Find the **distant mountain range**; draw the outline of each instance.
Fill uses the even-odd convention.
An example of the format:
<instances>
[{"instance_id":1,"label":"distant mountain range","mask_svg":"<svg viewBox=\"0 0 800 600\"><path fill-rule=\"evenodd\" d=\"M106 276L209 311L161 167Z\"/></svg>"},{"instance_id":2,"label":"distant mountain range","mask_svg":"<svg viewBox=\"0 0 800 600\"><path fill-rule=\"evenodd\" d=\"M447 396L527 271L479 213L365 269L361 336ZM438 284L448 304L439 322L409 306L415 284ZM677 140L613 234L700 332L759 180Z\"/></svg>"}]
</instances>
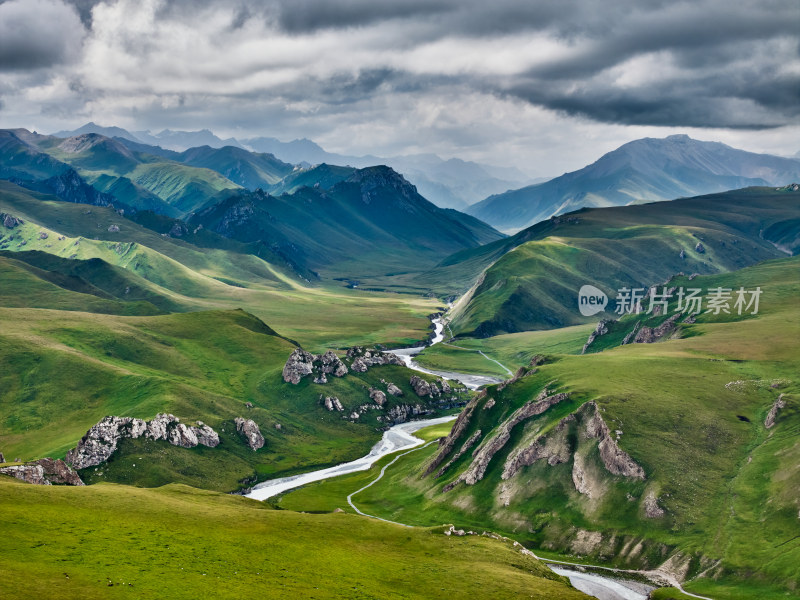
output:
<instances>
[{"instance_id":1,"label":"distant mountain range","mask_svg":"<svg viewBox=\"0 0 800 600\"><path fill-rule=\"evenodd\" d=\"M513 232L553 216L585 207L619 206L713 193L750 186L781 186L800 180L800 160L738 150L721 143L694 140L685 135L674 135L663 139L645 138L628 143L602 157L591 165L543 183L491 196L469 208L467 212L506 232Z\"/></svg>"},{"instance_id":2,"label":"distant mountain range","mask_svg":"<svg viewBox=\"0 0 800 600\"><path fill-rule=\"evenodd\" d=\"M217 245L226 238L247 252L291 267L298 274L307 278L317 273L354 282L365 276L374 277L415 268L429 269L448 255L502 238L502 234L477 219L452 209L441 209L421 196L415 187L388 166L361 168L324 165L302 169L276 159L272 154L250 152L230 145L217 149L205 145L178 153L120 137L112 139L98 133L83 133L66 139L18 130L0 130L0 177L33 191L55 195L63 201L121 208L130 214L151 210L155 216L136 215L135 220L160 233L171 233L187 239L202 230L214 234L214 240L203 243Z\"/></svg>"},{"instance_id":3,"label":"distant mountain range","mask_svg":"<svg viewBox=\"0 0 800 600\"><path fill-rule=\"evenodd\" d=\"M233 138L221 139L206 129L194 132L166 130L153 134L148 131L131 132L118 127L104 127L91 122L75 130L56 132L53 136L64 138L93 133L159 148L163 151L183 152L191 148L206 146L217 149L229 146L271 154L283 162L308 167L323 163L361 168L378 165L387 165L402 174L417 187L422 195L440 207L464 210L471 204L488 196L517 187L537 182L514 167L501 167L454 159L445 160L434 154L423 154L391 157L367 156L351 156L328 152L311 140L299 138L286 143L272 137L254 137L239 141Z\"/></svg>"}]
</instances>

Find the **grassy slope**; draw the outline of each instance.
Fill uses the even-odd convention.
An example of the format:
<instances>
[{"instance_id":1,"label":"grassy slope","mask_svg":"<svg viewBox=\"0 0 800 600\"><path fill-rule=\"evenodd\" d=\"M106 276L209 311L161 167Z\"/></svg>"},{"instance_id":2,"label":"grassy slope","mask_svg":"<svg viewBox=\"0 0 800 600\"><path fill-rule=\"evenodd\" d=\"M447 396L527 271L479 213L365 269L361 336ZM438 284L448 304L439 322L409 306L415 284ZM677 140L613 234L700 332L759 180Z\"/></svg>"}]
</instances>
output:
<instances>
[{"instance_id":1,"label":"grassy slope","mask_svg":"<svg viewBox=\"0 0 800 600\"><path fill-rule=\"evenodd\" d=\"M427 368L479 374L493 374L504 378L508 373L477 353L478 350L501 363L514 373L520 366L527 366L535 354L579 354L595 326L591 324L548 330L534 331L500 335L487 338L458 338L449 343L438 344L425 350L417 355L416 361Z\"/></svg>"},{"instance_id":2,"label":"grassy slope","mask_svg":"<svg viewBox=\"0 0 800 600\"><path fill-rule=\"evenodd\" d=\"M160 485L174 480L221 491L235 489L242 479L340 462L362 456L378 438L376 414L367 413L357 425L344 420L339 413L329 413L319 404L319 394L337 395L348 410L369 402L368 387L380 387L381 377L394 382L406 393L402 401L419 402L409 385L409 371L402 367L381 367L316 386L308 378L295 387L282 381L281 368L294 346L244 311L202 312L138 318L39 309L0 309L0 319L4 323L0 353L2 390L0 430L4 453L26 459L49 455L63 456L92 425L108 414L151 419L157 412L171 412L186 422L205 421L223 435L219 448L183 450L160 442L126 442L122 453L106 465L85 475L91 480L102 479L145 485ZM235 434L232 422L237 415L255 419L268 441L265 449L253 454ZM244 402L253 402L254 409L245 409ZM387 407L398 402L390 398Z\"/></svg>"},{"instance_id":3,"label":"grassy slope","mask_svg":"<svg viewBox=\"0 0 800 600\"><path fill-rule=\"evenodd\" d=\"M477 220L457 212L440 209L417 194L416 190L397 174L384 166L356 171L348 180L338 182L329 189L302 187L293 193L275 197L261 193L231 192L212 199L188 221L191 226L201 225L228 237L249 243L260 241L276 246L296 263L319 272L323 277L370 281L390 274L429 268L455 250L474 247L500 237L499 233Z\"/></svg>"},{"instance_id":4,"label":"grassy slope","mask_svg":"<svg viewBox=\"0 0 800 600\"><path fill-rule=\"evenodd\" d=\"M683 339L650 345L627 346L585 356L559 355L537 372L502 391L489 391L498 404L492 411L478 410L462 441L479 428L488 431L546 384L573 392L573 400L514 430L510 444L493 459L486 478L474 486L462 485L445 495L439 489L470 463L469 453L457 462L442 479L419 479L420 465L434 452L433 447L405 457L380 482L358 496L359 509L384 517L422 525L451 520L466 526L498 528L530 544L569 554L578 528L603 532L602 544L588 551L593 561L611 560L622 565L655 565L663 560L662 550L679 549L684 556L692 556L689 576L721 559L721 568L710 571L716 577L691 581L687 588L719 598L783 597L800 586L796 565L800 559L800 541L795 537L800 483L798 434L800 429L797 340L800 336L795 298L800 291L797 259L784 259L730 274L696 279L700 287L761 285L764 290L759 317L739 320L702 316L697 324L686 327ZM625 431L619 444L643 466L649 478L644 482L609 476L589 453L590 476L600 476L600 499L590 500L576 492L571 481L571 461L554 467L538 462L504 483L498 476L509 450L533 427L548 428L589 398L597 402L608 425ZM323 510L326 496L325 485L336 485L344 495L360 487L359 482L332 481L316 490L285 495L281 505L301 510L306 500L316 509ZM643 519L639 502L626 501L626 493L640 499L652 489L667 512L663 519ZM764 430L764 416L780 392L787 403L774 430ZM510 501L506 508L498 498L504 485ZM630 549L642 540L640 555ZM733 381L750 381L740 386L726 386Z\"/></svg>"},{"instance_id":5,"label":"grassy slope","mask_svg":"<svg viewBox=\"0 0 800 600\"><path fill-rule=\"evenodd\" d=\"M145 194L139 194L129 182L156 196L173 207L182 215L190 212L202 204L211 196L224 189L234 189L240 187L211 169L190 166L161 157L133 151L116 140L92 134L66 140L49 137L38 140L38 147L51 156L72 166L84 177L92 181L100 181L100 186L106 189L123 186L126 197L136 200L135 206L146 206L148 199ZM121 182L117 183L108 178L121 178ZM69 146L74 141L79 141L76 147Z\"/></svg>"},{"instance_id":6,"label":"grassy slope","mask_svg":"<svg viewBox=\"0 0 800 600\"><path fill-rule=\"evenodd\" d=\"M541 223L510 238L450 257L435 270L421 277L426 281L438 278L454 292L456 282L468 280L467 275L492 265L453 312L452 328L455 334L485 336L532 329L547 329L588 322L575 309L577 290L584 284L591 282L613 297L621 286L648 286L662 281L679 272L708 274L733 270L797 249L796 224L800 210L800 194L764 188L750 188L716 195L637 206L579 211L572 215L573 220L549 221ZM705 252L694 251L697 242L702 242Z\"/></svg>"},{"instance_id":7,"label":"grassy slope","mask_svg":"<svg viewBox=\"0 0 800 600\"><path fill-rule=\"evenodd\" d=\"M212 594L217 598L261 597L266 598L470 598L476 589L490 590L493 598L577 599L586 597L531 557L523 556L509 544L485 538L450 538L435 530L413 530L344 514L310 515L268 510L259 502L172 485L155 490L134 489L108 485L77 488L30 486L1 478L0 501L4 516L4 548L0 594L4 597L99 598L144 597L197 598Z\"/></svg>"},{"instance_id":8,"label":"grassy slope","mask_svg":"<svg viewBox=\"0 0 800 600\"><path fill-rule=\"evenodd\" d=\"M195 167L210 169L218 173L229 180L248 189L264 188L276 184L293 171L293 165L281 161L271 154L250 152L233 146L228 146L217 149L204 146L189 149L179 155L176 159L185 164Z\"/></svg>"},{"instance_id":9,"label":"grassy slope","mask_svg":"<svg viewBox=\"0 0 800 600\"><path fill-rule=\"evenodd\" d=\"M416 296L370 293L336 287L308 287L258 257L222 249L201 248L178 239L161 235L122 218L111 209L85 206L47 200L49 196L33 193L6 182L0 182L0 210L21 218L27 223L12 230L0 226L0 249L11 251L38 250L66 258L73 257L84 259L100 258L139 276L138 284L168 298L185 309L228 309L241 307L263 319L281 333L299 342L312 351L361 344L388 343L406 345L426 337L429 323L425 317L438 307L434 301ZM108 232L110 225L118 225L120 232ZM41 231L48 233L48 239L38 239Z\"/></svg>"}]
</instances>

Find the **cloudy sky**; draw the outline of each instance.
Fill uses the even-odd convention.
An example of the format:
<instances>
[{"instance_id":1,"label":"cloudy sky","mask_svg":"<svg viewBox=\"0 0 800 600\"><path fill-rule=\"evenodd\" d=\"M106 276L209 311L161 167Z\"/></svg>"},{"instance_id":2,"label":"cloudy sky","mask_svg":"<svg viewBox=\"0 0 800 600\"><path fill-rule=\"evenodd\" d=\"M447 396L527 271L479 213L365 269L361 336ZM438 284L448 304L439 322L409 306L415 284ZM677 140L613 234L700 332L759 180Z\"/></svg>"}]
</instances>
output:
<instances>
[{"instance_id":1,"label":"cloudy sky","mask_svg":"<svg viewBox=\"0 0 800 600\"><path fill-rule=\"evenodd\" d=\"M532 176L550 176L581 167L621 144L640 137L686 133L699 139L717 140L750 150L790 155L800 151L800 4L795 0L607 0L339 0L103 0L7 0L0 3L0 127L25 127L43 132L76 127L88 121L134 129L211 129L222 137L272 136L284 140L308 136L332 152L389 155L424 152L517 166Z\"/></svg>"}]
</instances>

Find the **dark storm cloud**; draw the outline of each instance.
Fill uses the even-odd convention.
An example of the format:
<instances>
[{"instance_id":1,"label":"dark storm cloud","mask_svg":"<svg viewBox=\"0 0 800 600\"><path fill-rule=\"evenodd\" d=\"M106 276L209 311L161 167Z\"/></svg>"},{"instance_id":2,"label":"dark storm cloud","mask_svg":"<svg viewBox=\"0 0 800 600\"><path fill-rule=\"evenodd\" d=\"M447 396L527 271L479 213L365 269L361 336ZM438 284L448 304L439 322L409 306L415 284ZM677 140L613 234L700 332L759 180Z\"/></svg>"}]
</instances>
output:
<instances>
[{"instance_id":1,"label":"dark storm cloud","mask_svg":"<svg viewBox=\"0 0 800 600\"><path fill-rule=\"evenodd\" d=\"M393 19L403 18L420 19L448 11L451 3L435 0L411 0L388 2L369 0L345 0L337 2L327 2L323 0L284 0L277 3L278 22L285 31L292 33L306 33L324 29L362 26Z\"/></svg>"},{"instance_id":2,"label":"dark storm cloud","mask_svg":"<svg viewBox=\"0 0 800 600\"><path fill-rule=\"evenodd\" d=\"M41 0L14 0L0 4L0 71L23 71L39 69L67 63L76 57L84 31L74 10L57 1Z\"/></svg>"},{"instance_id":3,"label":"dark storm cloud","mask_svg":"<svg viewBox=\"0 0 800 600\"><path fill-rule=\"evenodd\" d=\"M375 2L371 0L278 0L266 3L238 2L239 13L269 20L281 30L293 35L351 28L378 27L402 19L408 36L397 45L411 47L459 37L467 47L470 39L480 40L543 35L560 43L566 51L555 56L531 56L531 68L505 80L488 73L463 73L461 82L476 89L514 96L543 107L604 122L641 125L755 128L779 126L797 120L800 103L800 80L796 70L781 71L781 67L798 63L797 43L792 47L774 42L797 38L796 29L800 19L800 5L794 0L748 0L732 3L727 0L703 0L696 2L624 0L601 3L591 0L546 0L526 3L515 0L404 0ZM358 75L356 79L332 73L327 86L318 86L337 104L395 85L436 85L435 77L399 76L396 69L376 69ZM642 57L652 57L652 68L665 71L663 80L618 83L619 69Z\"/></svg>"}]
</instances>

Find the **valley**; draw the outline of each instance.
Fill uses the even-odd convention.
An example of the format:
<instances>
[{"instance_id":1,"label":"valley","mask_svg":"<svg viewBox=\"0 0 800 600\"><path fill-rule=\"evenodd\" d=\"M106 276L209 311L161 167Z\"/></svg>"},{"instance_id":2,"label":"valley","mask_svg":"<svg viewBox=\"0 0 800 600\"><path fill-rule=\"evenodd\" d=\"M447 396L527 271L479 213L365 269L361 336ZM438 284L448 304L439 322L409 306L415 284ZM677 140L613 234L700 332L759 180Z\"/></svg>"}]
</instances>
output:
<instances>
[{"instance_id":1,"label":"valley","mask_svg":"<svg viewBox=\"0 0 800 600\"><path fill-rule=\"evenodd\" d=\"M532 225L509 236L468 214L435 205L390 166L295 165L238 146L196 147L179 151L89 131L61 138L18 129L2 131L0 198L0 441L6 469L33 477L43 457L70 462L85 486L32 486L0 476L0 499L14 519L9 535L14 576L1 578L0 589L69 597L110 597L129 585L148 593L183 566L183 586L170 588L169 597L195 597L209 576L221 598L256 589L314 597L462 597L480 581L496 597L587 598L543 563L549 560L646 573L657 597L670 597L672 585L707 598L783 598L796 592L798 480L797 405L800 190L794 185L744 187L698 196L619 206L590 203L566 214L540 213ZM760 289L760 306L751 314L615 314L617 289ZM604 315L582 316L577 307L577 290L589 283L610 299ZM304 558L321 539L332 550L323 570ZM791 164L776 163L776 177L792 177ZM46 560L53 547L83 551ZM160 557L154 570L141 566L147 553ZM137 541L137 552L121 551L126 537ZM98 546L125 558L94 556ZM181 533L167 541L166 519ZM37 522L46 514L50 534Z\"/></svg>"}]
</instances>

